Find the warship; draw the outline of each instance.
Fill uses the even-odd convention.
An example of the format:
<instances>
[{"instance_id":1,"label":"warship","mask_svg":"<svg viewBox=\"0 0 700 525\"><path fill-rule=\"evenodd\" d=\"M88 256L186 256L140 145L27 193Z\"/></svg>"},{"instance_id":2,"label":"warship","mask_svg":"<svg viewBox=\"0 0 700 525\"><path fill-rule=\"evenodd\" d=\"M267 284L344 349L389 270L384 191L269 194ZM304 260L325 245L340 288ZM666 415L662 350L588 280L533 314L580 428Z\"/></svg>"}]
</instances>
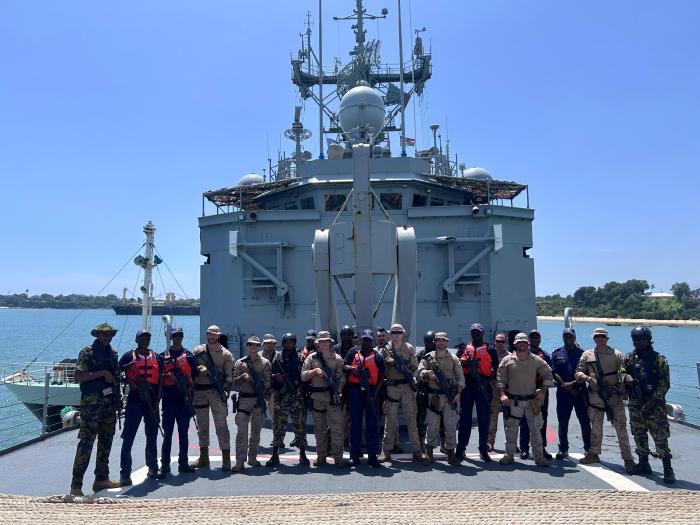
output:
<instances>
[{"instance_id":1,"label":"warship","mask_svg":"<svg viewBox=\"0 0 700 525\"><path fill-rule=\"evenodd\" d=\"M409 156L404 114L409 98L420 96L432 73L432 58L417 33L410 60L393 69L379 63L379 41L366 39L365 21L388 16L368 14L361 0L356 0L353 14L338 20L351 20L356 44L345 67L323 68L322 45L313 48L310 27L300 51L292 60L292 81L302 96L318 105L318 159L301 146L312 134L301 122L301 108L295 108L293 124L285 135L294 141L295 153L267 166L264 175L246 174L236 186L204 192L199 223L201 239L201 336L209 324L218 324L228 337L228 347L238 355L248 335L324 328L337 332L339 325L354 324L363 328L402 322L415 342L426 329L447 330L454 346L466 340L469 325L477 320L485 326L488 340L496 331L527 330L536 327L534 263L531 257L533 213L526 184L496 180L484 168L464 168L439 144L438 126L431 126L433 146ZM570 457L542 470L525 460L514 465L485 464L470 450L466 464L448 470L441 462L432 468L412 464L410 454L395 454L395 463L378 470L362 467L343 472L297 466L298 456L285 452L279 470L249 469L232 477L218 469L159 480L145 478L147 469L138 453L146 441L140 432L134 447L133 486L101 492L99 496L151 498L255 495L262 511L246 507L246 519L265 521L265 495L300 496L294 506L321 493L344 498L334 507L322 502L313 510L316 521L331 522L348 506L359 514L367 510L355 493L388 492L390 507L379 506L399 517L401 492L428 500L437 491L451 491L466 521L468 503L475 500L486 512L517 513L516 506L502 506L502 496L488 491L530 490L540 502L534 522L568 511L549 504L564 486L580 503L586 496L608 516L614 516L612 489L637 502L655 499L647 492L667 490L654 463L654 476L627 476L611 428L606 424L601 466L579 465L584 446L578 423L572 420ZM70 483L77 431L71 430L0 452L0 468L13 474L0 478L0 493L33 496L65 494ZM672 422L672 443L679 489L698 491L696 460L697 428ZM673 510L674 495L655 516L664 523L696 511L680 500ZM269 457L269 422L262 431L260 461ZM549 417L547 443L556 441L557 418ZM168 502L181 515L196 500ZM492 458L499 459L504 436L500 425ZM197 451L199 439L193 423L189 429L190 449ZM120 460L117 439L110 454L113 473ZM285 500L282 510L290 521L298 520ZM220 450L210 449L214 468L221 462ZM309 458L315 458L314 435L309 433ZM550 415L556 413L556 396L550 396ZM399 134L398 148L393 150L391 136ZM566 326L572 326L571 310L566 311ZM219 500L202 500L213 509ZM118 509L129 512L126 501ZM232 413L228 424L235 429Z\"/></svg>"},{"instance_id":2,"label":"warship","mask_svg":"<svg viewBox=\"0 0 700 525\"><path fill-rule=\"evenodd\" d=\"M534 263L528 252L533 246L532 227L534 216L526 184L495 179L482 167L465 168L449 150L449 143L443 148L438 125L431 125L432 146L418 150L413 139L406 136L406 110L409 100L422 95L432 75L432 54L417 31L409 60L404 60L402 39L399 35L399 66L386 65L380 58L380 41L367 39L366 21L387 17L386 9L376 16L368 13L361 0L356 0L353 14L334 20L351 20L356 42L345 65L323 66L322 16L319 12L319 44L314 48L311 27L307 27L300 50L291 60L291 78L302 99L314 103L318 110L318 158L302 146L313 134L301 121L302 106L296 106L292 126L283 133L294 143L294 153L266 166L265 175L247 174L234 186L204 192L199 223L201 247L201 332L210 324L220 325L235 356L250 334L327 329L336 334L340 324L370 329L400 321L406 327L411 341L428 329L446 330L457 343L465 343L472 322L482 322L489 341L496 331L529 330L536 326Z\"/></svg>"}]
</instances>

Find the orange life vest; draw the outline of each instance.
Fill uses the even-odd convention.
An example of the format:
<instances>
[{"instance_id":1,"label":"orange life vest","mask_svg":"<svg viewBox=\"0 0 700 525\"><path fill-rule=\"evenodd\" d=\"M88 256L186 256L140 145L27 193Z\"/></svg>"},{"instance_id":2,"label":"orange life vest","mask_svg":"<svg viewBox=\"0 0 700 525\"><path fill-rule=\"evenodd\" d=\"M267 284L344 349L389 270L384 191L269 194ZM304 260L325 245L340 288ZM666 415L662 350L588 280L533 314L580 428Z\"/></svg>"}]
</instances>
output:
<instances>
[{"instance_id":1,"label":"orange life vest","mask_svg":"<svg viewBox=\"0 0 700 525\"><path fill-rule=\"evenodd\" d=\"M478 369L479 374L483 376L490 377L492 369L491 358L488 352L488 345L484 343L475 349L471 342L465 348L460 358L464 374L469 376L470 372L468 360L475 358L477 359L479 364Z\"/></svg>"},{"instance_id":2,"label":"orange life vest","mask_svg":"<svg viewBox=\"0 0 700 525\"><path fill-rule=\"evenodd\" d=\"M154 352L151 350L147 356L143 356L135 350L132 353L132 362L126 370L126 375L129 382L134 383L145 380L149 384L157 385L159 376L159 367L157 358Z\"/></svg>"},{"instance_id":3,"label":"orange life vest","mask_svg":"<svg viewBox=\"0 0 700 525\"><path fill-rule=\"evenodd\" d=\"M189 386L192 384L192 372L186 352L183 350L178 357L173 357L170 353L170 351L166 351L164 355L163 382L163 386L174 386L177 384L173 369L177 368L181 370L187 380Z\"/></svg>"},{"instance_id":4,"label":"orange life vest","mask_svg":"<svg viewBox=\"0 0 700 525\"><path fill-rule=\"evenodd\" d=\"M367 368L369 371L369 384L373 386L378 383L379 374L379 370L375 360L375 352L373 351L366 357L362 356L361 352L358 350L355 355L355 357L351 366L354 368ZM348 382L357 384L361 383L361 379L350 374L348 377Z\"/></svg>"}]
</instances>

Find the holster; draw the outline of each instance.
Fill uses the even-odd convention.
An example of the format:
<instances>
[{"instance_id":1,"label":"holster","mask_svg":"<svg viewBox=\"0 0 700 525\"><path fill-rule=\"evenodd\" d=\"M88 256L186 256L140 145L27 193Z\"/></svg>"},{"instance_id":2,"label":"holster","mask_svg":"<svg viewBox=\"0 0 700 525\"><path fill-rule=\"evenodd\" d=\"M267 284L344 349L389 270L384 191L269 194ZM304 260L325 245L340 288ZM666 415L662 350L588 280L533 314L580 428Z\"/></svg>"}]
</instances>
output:
<instances>
[{"instance_id":1,"label":"holster","mask_svg":"<svg viewBox=\"0 0 700 525\"><path fill-rule=\"evenodd\" d=\"M237 392L231 392L230 396L232 405L232 413L236 413L238 410L239 399L238 394Z\"/></svg>"},{"instance_id":2,"label":"holster","mask_svg":"<svg viewBox=\"0 0 700 525\"><path fill-rule=\"evenodd\" d=\"M539 415L541 411L540 403L537 399L533 399L529 401L532 412L535 416Z\"/></svg>"}]
</instances>

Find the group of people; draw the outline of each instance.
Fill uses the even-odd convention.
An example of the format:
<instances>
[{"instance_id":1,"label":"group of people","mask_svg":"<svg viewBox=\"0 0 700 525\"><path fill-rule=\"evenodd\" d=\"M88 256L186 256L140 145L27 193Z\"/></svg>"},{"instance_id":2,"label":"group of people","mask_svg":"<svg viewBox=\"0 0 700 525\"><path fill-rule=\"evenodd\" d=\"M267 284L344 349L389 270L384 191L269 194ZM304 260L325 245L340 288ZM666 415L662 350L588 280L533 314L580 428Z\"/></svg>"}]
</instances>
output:
<instances>
[{"instance_id":1,"label":"group of people","mask_svg":"<svg viewBox=\"0 0 700 525\"><path fill-rule=\"evenodd\" d=\"M210 413L222 455L222 470L236 472L261 465L257 459L262 425L269 411L273 429L272 453L266 467L278 467L288 423L291 419L300 465L311 465L307 457L306 420L311 411L316 445L315 467L332 461L337 468L361 465L365 448L368 466L377 468L402 451L398 437L398 413L403 411L413 460L430 466L435 460L434 451L439 448L453 467L465 460L472 427L472 411L476 407L479 458L491 463L500 412L505 429L505 452L498 463L512 464L518 451L522 460L532 454L536 464L545 468L552 457L545 448L549 389L556 384L559 448L556 459L568 457L568 423L574 411L581 426L585 454L580 464L599 463L605 415L616 430L625 467L631 474L650 474L648 433L653 437L667 484L675 481L668 442L670 432L665 410L665 396L670 384L667 359L653 349L651 330L637 326L631 333L634 350L626 356L608 345L608 331L598 327L592 335L596 347L583 351L577 344L574 328L564 329L562 346L549 355L540 348L541 333L496 333L493 348L485 342L483 325L476 323L470 327L470 342L450 352L448 333L427 331L419 352L407 340L403 325L393 324L388 331L342 327L337 344L329 332L309 330L301 348L294 333L283 334L281 352L272 334L247 338L246 355L235 361L231 352L222 345L220 327L213 325L206 330L206 342L189 351L182 346L183 329L172 328L170 347L159 355L149 348L151 333L139 330L134 348L118 359L110 344L117 330L105 323L91 330L95 341L80 352L75 379L81 385L81 420L70 494L82 495L83 479L96 437L98 442L93 491L131 485L132 447L142 419L145 427L147 477L163 479L170 475L172 434L177 423L179 440L178 472L192 472L209 466ZM123 424L119 480L109 480L109 453L122 406L120 383L128 385ZM197 425L200 452L196 462L188 464L188 430L193 416ZM229 399L236 417L235 464L232 460L228 423ZM635 464L630 447L623 398L628 400L631 427L639 460ZM157 438L161 424L163 437L159 468ZM344 446L350 449L350 462L343 459Z\"/></svg>"}]
</instances>

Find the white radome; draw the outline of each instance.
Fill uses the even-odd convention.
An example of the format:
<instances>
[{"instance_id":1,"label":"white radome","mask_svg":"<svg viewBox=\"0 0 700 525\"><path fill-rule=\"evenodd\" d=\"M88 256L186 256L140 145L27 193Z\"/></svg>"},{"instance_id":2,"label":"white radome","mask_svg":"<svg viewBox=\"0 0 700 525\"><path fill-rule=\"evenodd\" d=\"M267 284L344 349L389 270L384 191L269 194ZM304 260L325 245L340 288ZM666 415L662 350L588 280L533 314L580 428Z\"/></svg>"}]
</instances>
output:
<instances>
[{"instance_id":1,"label":"white radome","mask_svg":"<svg viewBox=\"0 0 700 525\"><path fill-rule=\"evenodd\" d=\"M463 170L462 175L466 178L477 179L482 180L493 179L492 175L485 169L480 167L473 167Z\"/></svg>"},{"instance_id":2,"label":"white radome","mask_svg":"<svg viewBox=\"0 0 700 525\"><path fill-rule=\"evenodd\" d=\"M383 127L386 112L383 99L379 92L367 85L358 85L347 92L341 99L338 115L341 127L345 133L350 133L357 130L369 132L376 136Z\"/></svg>"},{"instance_id":3,"label":"white radome","mask_svg":"<svg viewBox=\"0 0 700 525\"><path fill-rule=\"evenodd\" d=\"M260 175L255 173L251 173L243 176L239 181L237 185L240 186L249 186L264 183L264 178Z\"/></svg>"}]
</instances>

